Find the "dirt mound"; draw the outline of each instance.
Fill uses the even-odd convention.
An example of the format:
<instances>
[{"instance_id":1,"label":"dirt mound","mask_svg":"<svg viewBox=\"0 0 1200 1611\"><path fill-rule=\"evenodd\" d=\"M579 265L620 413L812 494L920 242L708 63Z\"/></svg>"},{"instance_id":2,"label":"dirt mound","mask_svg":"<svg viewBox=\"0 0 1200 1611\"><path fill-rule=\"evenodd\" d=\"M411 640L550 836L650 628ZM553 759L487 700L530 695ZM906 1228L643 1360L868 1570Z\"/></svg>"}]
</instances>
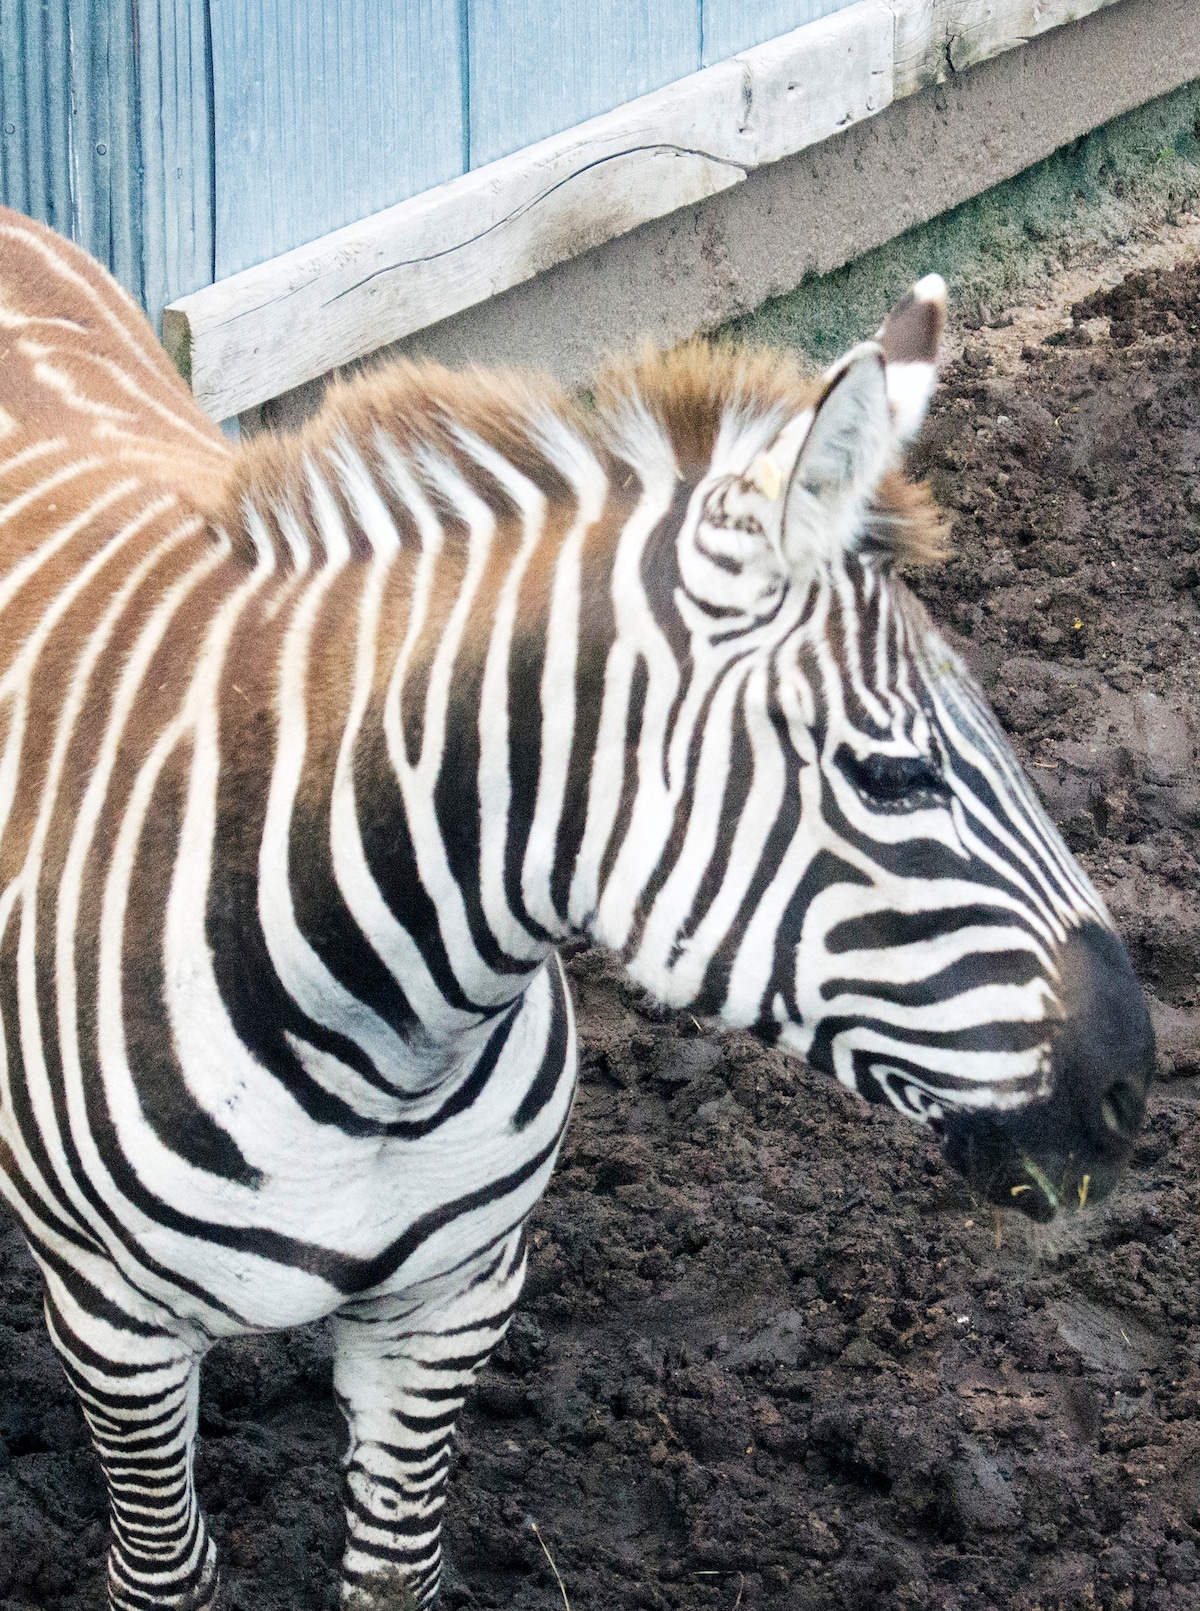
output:
<instances>
[{"instance_id":1,"label":"dirt mound","mask_svg":"<svg viewBox=\"0 0 1200 1611\"><path fill-rule=\"evenodd\" d=\"M538 1528L579 1611L669 1607L893 1608L1183 1611L1200 1603L1200 1332L1195 1295L1200 1256L1200 879L1196 753L1200 717L1200 272L1142 275L1078 305L1074 324L1016 356L984 330L949 372L918 456L956 522L957 558L916 583L977 668L1055 814L1111 902L1154 998L1166 1069L1128 1184L1103 1208L1044 1232L1008 1223L1003 1240L923 1135L743 1037L710 1040L690 1018L661 1015L593 952L571 957L585 1050L581 1097L561 1168L534 1221L528 1301L467 1415L449 1511L447 1605L545 1608L560 1602ZM342 1444L323 1329L220 1347L206 1366L199 1483L227 1564L230 1605L254 1611L334 1607L340 1538L337 1459ZM44 1337L36 1279L15 1234L6 1224L0 1251L0 1609L75 1611L101 1603L104 1497L79 1416Z\"/></svg>"}]
</instances>

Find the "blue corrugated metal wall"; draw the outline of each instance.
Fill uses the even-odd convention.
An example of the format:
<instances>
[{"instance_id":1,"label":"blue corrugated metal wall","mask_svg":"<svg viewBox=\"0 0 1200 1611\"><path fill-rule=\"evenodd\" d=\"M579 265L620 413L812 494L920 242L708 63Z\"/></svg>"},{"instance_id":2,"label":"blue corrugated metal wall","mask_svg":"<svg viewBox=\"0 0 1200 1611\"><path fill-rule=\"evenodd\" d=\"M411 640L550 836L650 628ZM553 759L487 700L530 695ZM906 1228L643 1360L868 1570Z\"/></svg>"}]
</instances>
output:
<instances>
[{"instance_id":1,"label":"blue corrugated metal wall","mask_svg":"<svg viewBox=\"0 0 1200 1611\"><path fill-rule=\"evenodd\" d=\"M470 0L469 19L470 166L477 167L692 72L701 65L701 9L695 0L522 0Z\"/></svg>"},{"instance_id":2,"label":"blue corrugated metal wall","mask_svg":"<svg viewBox=\"0 0 1200 1611\"><path fill-rule=\"evenodd\" d=\"M227 275L462 173L464 165L463 21L458 0L279 0L210 0L213 54L217 277Z\"/></svg>"},{"instance_id":3,"label":"blue corrugated metal wall","mask_svg":"<svg viewBox=\"0 0 1200 1611\"><path fill-rule=\"evenodd\" d=\"M210 51L206 0L0 0L0 199L82 243L157 317L166 301L213 280L213 184Z\"/></svg>"},{"instance_id":4,"label":"blue corrugated metal wall","mask_svg":"<svg viewBox=\"0 0 1200 1611\"><path fill-rule=\"evenodd\" d=\"M73 236L104 261L157 319L167 300L279 253L850 3L854 0L0 0L0 198Z\"/></svg>"},{"instance_id":5,"label":"blue corrugated metal wall","mask_svg":"<svg viewBox=\"0 0 1200 1611\"><path fill-rule=\"evenodd\" d=\"M157 322L162 308L175 297L209 284L214 278L214 231L215 205L211 87L212 62L207 0L136 0L140 106L139 130L142 169L143 269L143 302Z\"/></svg>"},{"instance_id":6,"label":"blue corrugated metal wall","mask_svg":"<svg viewBox=\"0 0 1200 1611\"><path fill-rule=\"evenodd\" d=\"M0 0L0 184L4 201L85 243L135 295L142 295L141 192L132 16L123 5L99 0Z\"/></svg>"}]
</instances>

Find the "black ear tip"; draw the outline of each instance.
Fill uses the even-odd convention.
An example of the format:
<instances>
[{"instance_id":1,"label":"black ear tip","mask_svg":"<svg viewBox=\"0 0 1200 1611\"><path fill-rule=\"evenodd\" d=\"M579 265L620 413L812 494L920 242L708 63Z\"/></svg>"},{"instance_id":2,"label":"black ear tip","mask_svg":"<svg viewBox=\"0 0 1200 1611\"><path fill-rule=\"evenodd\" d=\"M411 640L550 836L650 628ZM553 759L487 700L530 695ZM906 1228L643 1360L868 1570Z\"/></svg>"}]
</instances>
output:
<instances>
[{"instance_id":1,"label":"black ear tip","mask_svg":"<svg viewBox=\"0 0 1200 1611\"><path fill-rule=\"evenodd\" d=\"M946 309L946 286L940 275L930 274L920 281L899 301L888 316L879 338L887 363L935 363L945 323Z\"/></svg>"}]
</instances>

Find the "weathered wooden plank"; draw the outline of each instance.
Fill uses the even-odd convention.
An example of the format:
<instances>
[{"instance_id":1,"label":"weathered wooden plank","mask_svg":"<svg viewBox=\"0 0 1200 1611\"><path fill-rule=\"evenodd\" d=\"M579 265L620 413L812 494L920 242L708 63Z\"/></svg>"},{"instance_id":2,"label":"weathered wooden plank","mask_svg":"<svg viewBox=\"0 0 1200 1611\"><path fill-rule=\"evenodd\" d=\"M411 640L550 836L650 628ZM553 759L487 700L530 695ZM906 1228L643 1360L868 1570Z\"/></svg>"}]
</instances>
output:
<instances>
[{"instance_id":1,"label":"weathered wooden plank","mask_svg":"<svg viewBox=\"0 0 1200 1611\"><path fill-rule=\"evenodd\" d=\"M215 154L215 261L217 277L228 276L447 180L465 167L462 13L458 0L338 0L210 0Z\"/></svg>"},{"instance_id":2,"label":"weathered wooden plank","mask_svg":"<svg viewBox=\"0 0 1200 1611\"><path fill-rule=\"evenodd\" d=\"M854 4L857 0L702 0L702 65L708 66Z\"/></svg>"},{"instance_id":3,"label":"weathered wooden plank","mask_svg":"<svg viewBox=\"0 0 1200 1611\"><path fill-rule=\"evenodd\" d=\"M893 15L884 0L861 0L854 6L332 234L176 302L164 314L164 339L209 415L221 419L497 293L616 235L738 183L748 170L801 149L882 108L892 97Z\"/></svg>"},{"instance_id":4,"label":"weathered wooden plank","mask_svg":"<svg viewBox=\"0 0 1200 1611\"><path fill-rule=\"evenodd\" d=\"M896 16L895 69L895 94L900 98L1027 42L1030 38L1114 4L1118 0L890 0Z\"/></svg>"},{"instance_id":5,"label":"weathered wooden plank","mask_svg":"<svg viewBox=\"0 0 1200 1611\"><path fill-rule=\"evenodd\" d=\"M496 294L592 246L740 182L749 170L808 147L916 89L1116 0L860 0L854 5L323 238L178 301L164 315L164 338L209 414L224 418Z\"/></svg>"},{"instance_id":6,"label":"weathered wooden plank","mask_svg":"<svg viewBox=\"0 0 1200 1611\"><path fill-rule=\"evenodd\" d=\"M742 73L742 108L738 134L753 147L744 164L748 169L774 162L817 143L862 118L874 115L893 100L891 20L885 7L866 1L731 58Z\"/></svg>"},{"instance_id":7,"label":"weathered wooden plank","mask_svg":"<svg viewBox=\"0 0 1200 1611\"><path fill-rule=\"evenodd\" d=\"M514 0L468 0L470 141L470 165L473 169L616 107L693 72L701 66L700 0Z\"/></svg>"}]
</instances>

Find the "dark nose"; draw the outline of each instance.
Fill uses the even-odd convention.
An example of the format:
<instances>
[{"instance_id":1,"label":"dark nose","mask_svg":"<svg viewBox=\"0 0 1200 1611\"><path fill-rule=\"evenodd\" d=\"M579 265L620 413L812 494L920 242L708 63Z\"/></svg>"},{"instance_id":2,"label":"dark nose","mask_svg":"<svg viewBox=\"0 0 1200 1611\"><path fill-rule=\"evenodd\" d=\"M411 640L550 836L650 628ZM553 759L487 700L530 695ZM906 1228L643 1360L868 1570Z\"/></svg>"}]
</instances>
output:
<instances>
[{"instance_id":1,"label":"dark nose","mask_svg":"<svg viewBox=\"0 0 1200 1611\"><path fill-rule=\"evenodd\" d=\"M1046 1096L1018 1109L997 1112L965 1111L948 1113L944 1125L946 1158L992 1203L1013 1207L1038 1220L1050 1219L1058 1206L1099 1200L1113 1187L1142 1123L1156 1049L1145 1000L1122 943L1097 923L1077 930L1061 952L1059 995L1065 1016L1052 1049L1050 1089Z\"/></svg>"},{"instance_id":2,"label":"dark nose","mask_svg":"<svg viewBox=\"0 0 1200 1611\"><path fill-rule=\"evenodd\" d=\"M1113 933L1093 923L1077 931L1060 954L1061 996L1066 1018L1053 1052L1053 1089L1068 1109L1097 1159L1118 1161L1126 1156L1143 1121L1148 1088L1154 1070L1155 1042L1145 999L1123 945Z\"/></svg>"}]
</instances>

